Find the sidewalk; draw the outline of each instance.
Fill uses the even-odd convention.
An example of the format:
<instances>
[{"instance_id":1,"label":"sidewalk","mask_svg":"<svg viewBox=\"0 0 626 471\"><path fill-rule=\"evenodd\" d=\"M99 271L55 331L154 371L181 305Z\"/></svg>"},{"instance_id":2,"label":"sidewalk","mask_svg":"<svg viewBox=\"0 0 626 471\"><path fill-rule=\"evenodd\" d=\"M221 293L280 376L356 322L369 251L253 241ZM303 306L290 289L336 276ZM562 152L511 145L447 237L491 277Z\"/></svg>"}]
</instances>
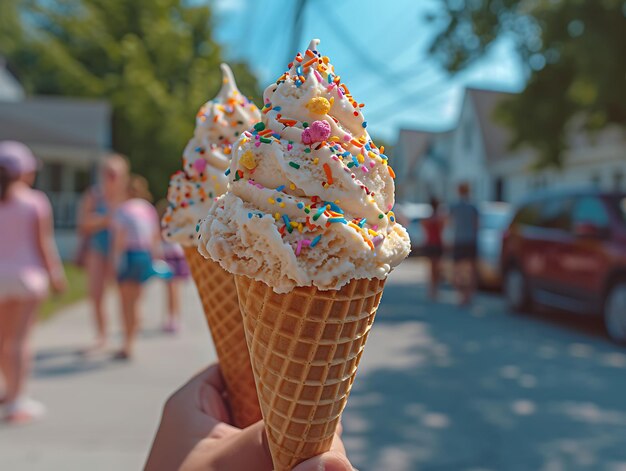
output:
<instances>
[{"instance_id":1,"label":"sidewalk","mask_svg":"<svg viewBox=\"0 0 626 471\"><path fill-rule=\"evenodd\" d=\"M86 358L79 352L92 341L93 332L89 308L85 301L73 306L37 328L33 344L36 356L30 389L33 396L45 402L48 409L48 417L39 423L17 428L0 425L0 455L3 469L20 471L43 470L50 471L91 470L95 471L138 470L142 467L160 416L160 410L167 396L199 369L216 359L193 284L184 287L184 323L182 331L177 337L161 334L160 327L164 313L165 293L160 282L153 282L146 290L144 304L144 328L137 345L136 358L130 363L118 363L103 355L97 358ZM116 299L112 292L107 301L112 326L111 348L118 347L120 340Z\"/></svg>"}]
</instances>

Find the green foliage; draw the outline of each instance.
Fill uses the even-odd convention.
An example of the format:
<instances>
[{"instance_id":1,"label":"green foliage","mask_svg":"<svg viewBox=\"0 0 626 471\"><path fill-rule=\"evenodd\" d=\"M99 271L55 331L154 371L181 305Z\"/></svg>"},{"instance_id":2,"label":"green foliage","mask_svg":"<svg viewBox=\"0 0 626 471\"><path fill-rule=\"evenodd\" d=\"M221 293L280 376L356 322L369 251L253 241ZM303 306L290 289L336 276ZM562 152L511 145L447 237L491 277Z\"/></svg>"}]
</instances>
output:
<instances>
[{"instance_id":1,"label":"green foliage","mask_svg":"<svg viewBox=\"0 0 626 471\"><path fill-rule=\"evenodd\" d=\"M87 295L87 277L84 271L80 268L68 263L64 265L66 276L68 281L67 290L59 295L54 294L47 298L40 307L38 315L40 320L45 320L49 318L59 310L85 298Z\"/></svg>"},{"instance_id":2,"label":"green foliage","mask_svg":"<svg viewBox=\"0 0 626 471\"><path fill-rule=\"evenodd\" d=\"M524 92L503 104L496 114L512 128L514 136L513 147L529 144L539 150L538 166L561 165L566 150L568 130L573 125L591 133L611 125L626 126L626 2L621 0L442 0L443 17L432 15L432 21L441 25L441 30L432 43L430 50L450 72L460 71L479 59L496 39L503 36L512 37L527 68L528 82Z\"/></svg>"},{"instance_id":3,"label":"green foliage","mask_svg":"<svg viewBox=\"0 0 626 471\"><path fill-rule=\"evenodd\" d=\"M0 0L3 12L0 23L8 22L3 11L12 11L12 33L0 32L0 52L6 55L26 88L31 93L107 98L113 106L113 147L131 158L133 171L146 175L154 192L160 196L166 191L169 174L180 168L180 154L193 132L195 114L201 105L216 94L221 84L219 64L223 59L221 47L212 37L212 18L210 8L200 3L181 0ZM256 79L244 63L231 64L242 92L256 100L260 95ZM19 41L10 40L17 35L21 35Z\"/></svg>"}]
</instances>

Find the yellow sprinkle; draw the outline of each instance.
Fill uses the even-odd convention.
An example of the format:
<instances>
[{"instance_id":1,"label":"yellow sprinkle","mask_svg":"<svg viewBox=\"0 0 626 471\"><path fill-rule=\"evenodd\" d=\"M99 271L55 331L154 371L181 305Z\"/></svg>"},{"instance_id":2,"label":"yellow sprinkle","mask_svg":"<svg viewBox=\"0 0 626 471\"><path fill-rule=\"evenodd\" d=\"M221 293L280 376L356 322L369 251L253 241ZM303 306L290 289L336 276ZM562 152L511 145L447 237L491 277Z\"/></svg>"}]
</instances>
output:
<instances>
[{"instance_id":1,"label":"yellow sprinkle","mask_svg":"<svg viewBox=\"0 0 626 471\"><path fill-rule=\"evenodd\" d=\"M213 180L217 180L217 176L216 175L212 175L211 178Z\"/></svg>"},{"instance_id":2,"label":"yellow sprinkle","mask_svg":"<svg viewBox=\"0 0 626 471\"><path fill-rule=\"evenodd\" d=\"M314 165L318 165L319 161L319 158L315 157L317 158L314 158L313 163Z\"/></svg>"},{"instance_id":3,"label":"yellow sprinkle","mask_svg":"<svg viewBox=\"0 0 626 471\"><path fill-rule=\"evenodd\" d=\"M240 159L240 163L245 167L250 170L254 169L257 165L255 160L254 155L251 151L247 150L249 151L244 152Z\"/></svg>"},{"instance_id":4,"label":"yellow sprinkle","mask_svg":"<svg viewBox=\"0 0 626 471\"><path fill-rule=\"evenodd\" d=\"M357 159L359 163L363 163L364 162L364 158L363 154L359 153L357 156Z\"/></svg>"},{"instance_id":5,"label":"yellow sprinkle","mask_svg":"<svg viewBox=\"0 0 626 471\"><path fill-rule=\"evenodd\" d=\"M298 230L301 234L303 231L303 224L301 223L300 222L298 226Z\"/></svg>"},{"instance_id":6,"label":"yellow sprinkle","mask_svg":"<svg viewBox=\"0 0 626 471\"><path fill-rule=\"evenodd\" d=\"M292 221L291 220L290 224L292 227L297 228L299 224L298 222Z\"/></svg>"},{"instance_id":7,"label":"yellow sprinkle","mask_svg":"<svg viewBox=\"0 0 626 471\"><path fill-rule=\"evenodd\" d=\"M373 159L377 159L379 157L372 151L368 151L368 156Z\"/></svg>"},{"instance_id":8,"label":"yellow sprinkle","mask_svg":"<svg viewBox=\"0 0 626 471\"><path fill-rule=\"evenodd\" d=\"M327 114L330 110L331 106L330 102L324 97L313 97L306 105L307 109L308 109L313 113L323 115Z\"/></svg>"},{"instance_id":9,"label":"yellow sprinkle","mask_svg":"<svg viewBox=\"0 0 626 471\"><path fill-rule=\"evenodd\" d=\"M279 213L278 212L274 214L274 216L275 220L279 220L281 218Z\"/></svg>"},{"instance_id":10,"label":"yellow sprinkle","mask_svg":"<svg viewBox=\"0 0 626 471\"><path fill-rule=\"evenodd\" d=\"M285 204L286 203L283 202L279 203L279 206L282 208L286 207L285 206Z\"/></svg>"},{"instance_id":11,"label":"yellow sprinkle","mask_svg":"<svg viewBox=\"0 0 626 471\"><path fill-rule=\"evenodd\" d=\"M333 202L337 205L340 205L340 200L336 200Z\"/></svg>"},{"instance_id":12,"label":"yellow sprinkle","mask_svg":"<svg viewBox=\"0 0 626 471\"><path fill-rule=\"evenodd\" d=\"M271 204L275 204L275 200L274 199L270 197L269 199L268 197L268 202Z\"/></svg>"},{"instance_id":13,"label":"yellow sprinkle","mask_svg":"<svg viewBox=\"0 0 626 471\"><path fill-rule=\"evenodd\" d=\"M379 234L371 229L368 229L368 233L373 237L379 236L377 235Z\"/></svg>"},{"instance_id":14,"label":"yellow sprinkle","mask_svg":"<svg viewBox=\"0 0 626 471\"><path fill-rule=\"evenodd\" d=\"M293 190L297 189L296 188L295 184L291 183L290 185L290 189Z\"/></svg>"},{"instance_id":15,"label":"yellow sprinkle","mask_svg":"<svg viewBox=\"0 0 626 471\"><path fill-rule=\"evenodd\" d=\"M339 142L341 141L339 137L337 136L331 136L329 139L330 142Z\"/></svg>"},{"instance_id":16,"label":"yellow sprinkle","mask_svg":"<svg viewBox=\"0 0 626 471\"><path fill-rule=\"evenodd\" d=\"M331 97L329 102L331 106L334 104L334 97Z\"/></svg>"}]
</instances>

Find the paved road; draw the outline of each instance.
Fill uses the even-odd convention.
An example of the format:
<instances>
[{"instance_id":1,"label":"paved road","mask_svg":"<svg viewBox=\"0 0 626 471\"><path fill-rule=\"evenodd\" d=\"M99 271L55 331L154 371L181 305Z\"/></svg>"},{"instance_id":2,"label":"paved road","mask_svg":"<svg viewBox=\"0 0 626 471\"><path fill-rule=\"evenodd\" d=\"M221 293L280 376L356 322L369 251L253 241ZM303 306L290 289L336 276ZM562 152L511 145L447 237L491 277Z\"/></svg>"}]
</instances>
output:
<instances>
[{"instance_id":1,"label":"paved road","mask_svg":"<svg viewBox=\"0 0 626 471\"><path fill-rule=\"evenodd\" d=\"M603 336L598 322L552 313L517 317L506 312L498 296L483 293L471 309L457 309L451 291L444 291L440 304L425 301L423 267L411 260L391 275L344 419L345 441L353 463L362 471L386 470L465 471L626 471L626 352L611 345ZM39 328L35 341L37 355L32 395L44 399L50 410L47 421L17 429L0 428L0 468L11 470L138 470L142 465L165 397L196 370L215 358L192 286L186 287L185 328L178 338L167 337L158 332L163 294L155 283L146 299L145 331L138 350L137 360L129 365L116 364L104 358L86 359L79 352L89 339L90 327L86 305L78 304Z\"/></svg>"}]
</instances>

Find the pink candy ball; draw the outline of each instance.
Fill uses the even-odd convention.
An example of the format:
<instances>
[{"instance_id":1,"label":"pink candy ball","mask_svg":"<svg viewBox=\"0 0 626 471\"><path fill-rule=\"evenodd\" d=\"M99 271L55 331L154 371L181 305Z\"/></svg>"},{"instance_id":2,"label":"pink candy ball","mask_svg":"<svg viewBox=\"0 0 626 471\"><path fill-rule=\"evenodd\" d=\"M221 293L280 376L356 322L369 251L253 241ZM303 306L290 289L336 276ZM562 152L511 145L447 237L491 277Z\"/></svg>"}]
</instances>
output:
<instances>
[{"instance_id":1,"label":"pink candy ball","mask_svg":"<svg viewBox=\"0 0 626 471\"><path fill-rule=\"evenodd\" d=\"M303 131L302 136L302 141L305 145L309 145L315 142L321 142L329 138L331 133L331 129L330 124L326 121L314 121L308 128Z\"/></svg>"}]
</instances>

